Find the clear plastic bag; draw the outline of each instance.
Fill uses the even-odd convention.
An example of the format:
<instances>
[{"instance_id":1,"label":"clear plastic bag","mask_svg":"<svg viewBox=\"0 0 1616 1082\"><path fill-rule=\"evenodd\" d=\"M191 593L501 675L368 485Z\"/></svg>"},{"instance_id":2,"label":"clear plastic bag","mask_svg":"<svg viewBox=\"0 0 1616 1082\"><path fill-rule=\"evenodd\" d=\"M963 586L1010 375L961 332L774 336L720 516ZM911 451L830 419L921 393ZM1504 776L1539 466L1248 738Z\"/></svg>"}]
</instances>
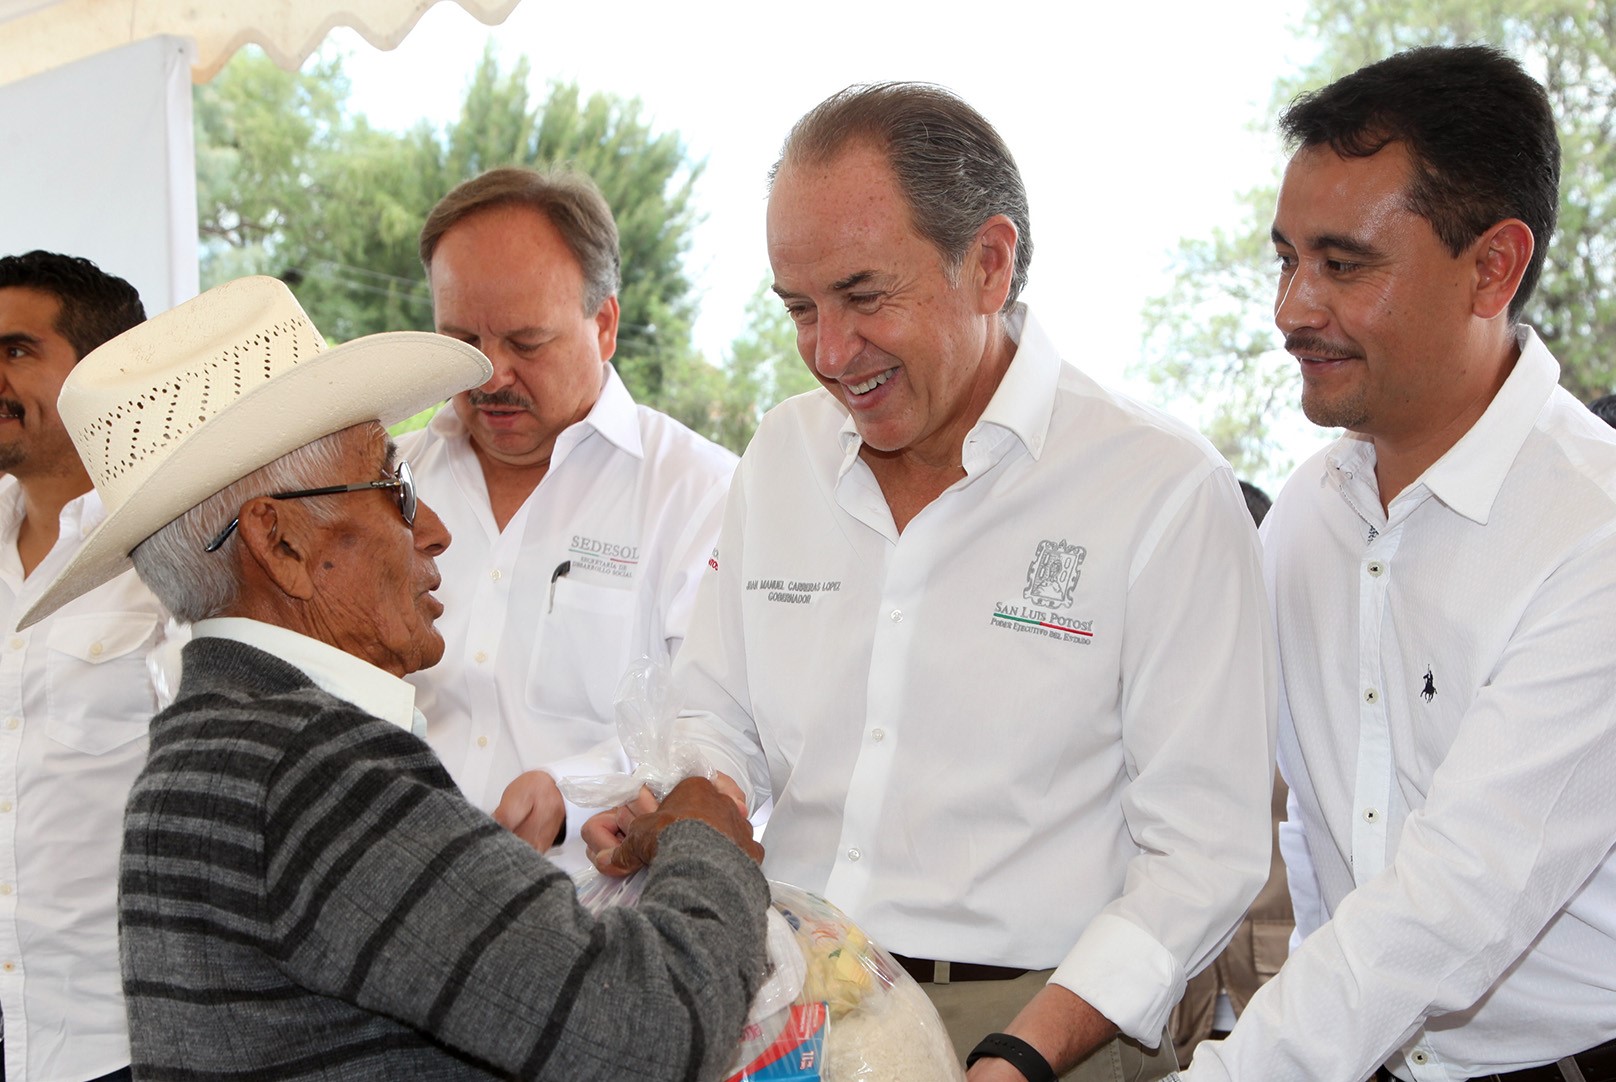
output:
<instances>
[{"instance_id":1,"label":"clear plastic bag","mask_svg":"<svg viewBox=\"0 0 1616 1082\"><path fill-rule=\"evenodd\" d=\"M660 802L677 783L691 776L712 777L712 771L699 752L678 743L675 736L679 706L674 700L671 677L666 667L642 656L631 665L619 684L614 702L616 727L633 772L563 778L558 784L565 798L582 807L611 808L632 800L645 785Z\"/></svg>"},{"instance_id":2,"label":"clear plastic bag","mask_svg":"<svg viewBox=\"0 0 1616 1082\"><path fill-rule=\"evenodd\" d=\"M727 1082L964 1082L964 1076L939 1017L922 990L894 959L827 900L787 884L770 882L766 980L754 998ZM682 779L712 772L699 754L674 740L677 711L667 670L642 657L625 675L616 702L617 724L633 773L561 780L562 793L575 805L610 808L635 798L643 784L660 800ZM643 891L644 870L622 879L602 876L591 867L575 875L580 902L593 912L615 905L635 905Z\"/></svg>"},{"instance_id":3,"label":"clear plastic bag","mask_svg":"<svg viewBox=\"0 0 1616 1082\"><path fill-rule=\"evenodd\" d=\"M667 668L641 656L630 667L620 682L614 703L617 731L631 766L631 772L561 778L558 784L564 798L581 807L610 808L632 801L645 786L659 802L681 781L692 776L712 777L712 771L700 754L674 740L679 706L673 700L671 680ZM580 902L593 913L612 905L634 905L643 890L644 870L623 878L605 877L589 866L573 874Z\"/></svg>"},{"instance_id":4,"label":"clear plastic bag","mask_svg":"<svg viewBox=\"0 0 1616 1082\"><path fill-rule=\"evenodd\" d=\"M939 1017L923 991L886 951L872 941L836 907L818 896L786 884L771 882L769 979L755 998L728 1082L963 1082L964 1075Z\"/></svg>"}]
</instances>

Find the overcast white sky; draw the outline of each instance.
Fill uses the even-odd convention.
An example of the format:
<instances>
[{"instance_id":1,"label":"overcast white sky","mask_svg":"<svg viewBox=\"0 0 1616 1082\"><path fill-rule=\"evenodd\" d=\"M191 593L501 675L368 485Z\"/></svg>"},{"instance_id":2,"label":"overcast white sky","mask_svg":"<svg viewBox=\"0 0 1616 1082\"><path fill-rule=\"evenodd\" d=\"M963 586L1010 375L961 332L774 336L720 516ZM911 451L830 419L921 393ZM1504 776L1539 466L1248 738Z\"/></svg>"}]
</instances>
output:
<instances>
[{"instance_id":1,"label":"overcast white sky","mask_svg":"<svg viewBox=\"0 0 1616 1082\"><path fill-rule=\"evenodd\" d=\"M1182 0L1129 3L966 4L949 0L800 7L731 2L621 0L609 6L524 0L502 26L488 28L454 3L435 4L399 49L383 54L347 30L333 36L348 51L354 105L379 126L405 129L423 118L439 124L454 115L484 44L492 39L505 66L528 55L539 93L550 79L640 98L655 128L680 131L693 157L707 159L696 197L704 216L688 260L701 302L697 343L716 359L743 325L742 308L768 269L764 238L764 177L791 122L829 94L853 82L914 78L941 83L961 94L994 123L1016 155L1029 189L1035 250L1027 296L1068 356L1104 382L1148 399L1151 388L1127 374L1139 355L1141 304L1162 288L1164 268L1177 239L1232 221L1234 193L1269 178L1281 154L1270 132L1260 130L1274 78L1309 58L1293 32L1306 0L1241 0L1228 5Z\"/></svg>"}]
</instances>

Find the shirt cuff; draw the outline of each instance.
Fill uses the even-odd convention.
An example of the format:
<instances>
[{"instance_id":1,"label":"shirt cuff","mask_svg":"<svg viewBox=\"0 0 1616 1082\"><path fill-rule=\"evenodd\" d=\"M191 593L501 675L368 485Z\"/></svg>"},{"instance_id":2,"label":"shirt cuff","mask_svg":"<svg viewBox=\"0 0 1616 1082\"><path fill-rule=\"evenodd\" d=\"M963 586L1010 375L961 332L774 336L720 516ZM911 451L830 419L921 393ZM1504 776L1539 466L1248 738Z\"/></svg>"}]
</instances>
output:
<instances>
[{"instance_id":1,"label":"shirt cuff","mask_svg":"<svg viewBox=\"0 0 1616 1082\"><path fill-rule=\"evenodd\" d=\"M1131 921L1105 912L1095 917L1050 980L1079 996L1132 1039L1149 1048L1159 1047L1171 1010L1183 993L1186 979L1178 962L1158 941Z\"/></svg>"}]
</instances>

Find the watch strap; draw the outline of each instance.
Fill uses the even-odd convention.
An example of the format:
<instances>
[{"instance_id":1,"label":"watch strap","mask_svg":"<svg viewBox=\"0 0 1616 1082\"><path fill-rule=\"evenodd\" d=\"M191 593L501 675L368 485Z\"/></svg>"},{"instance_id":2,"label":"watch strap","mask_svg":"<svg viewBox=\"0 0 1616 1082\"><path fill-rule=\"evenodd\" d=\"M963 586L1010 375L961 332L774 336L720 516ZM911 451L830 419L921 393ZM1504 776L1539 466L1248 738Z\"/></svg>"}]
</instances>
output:
<instances>
[{"instance_id":1,"label":"watch strap","mask_svg":"<svg viewBox=\"0 0 1616 1082\"><path fill-rule=\"evenodd\" d=\"M1023 1039L1004 1033L992 1033L983 1038L967 1057L966 1064L968 1068L981 1058L988 1057L1003 1059L1012 1065L1030 1082L1058 1082L1058 1076L1044 1056L1033 1046Z\"/></svg>"}]
</instances>

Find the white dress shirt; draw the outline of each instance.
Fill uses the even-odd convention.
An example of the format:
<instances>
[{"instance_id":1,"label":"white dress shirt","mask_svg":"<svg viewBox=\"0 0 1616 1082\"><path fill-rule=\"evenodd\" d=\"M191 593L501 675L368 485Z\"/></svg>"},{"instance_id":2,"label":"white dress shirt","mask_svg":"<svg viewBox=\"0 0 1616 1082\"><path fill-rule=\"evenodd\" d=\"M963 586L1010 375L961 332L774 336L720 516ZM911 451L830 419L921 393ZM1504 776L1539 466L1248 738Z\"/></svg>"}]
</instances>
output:
<instances>
[{"instance_id":1,"label":"white dress shirt","mask_svg":"<svg viewBox=\"0 0 1616 1082\"><path fill-rule=\"evenodd\" d=\"M1019 346L1006 376L962 448L966 475L898 531L845 409L823 390L792 399L768 414L744 457L730 496L716 574L710 576L675 671L691 711L683 723L716 767L776 802L764 839L766 874L829 897L887 948L915 957L1044 968L1132 1036L1154 1047L1187 977L1221 948L1268 872L1274 672L1256 536L1231 470L1199 436L1159 413L1108 393L1063 359L1021 305L1007 319Z\"/></svg>"},{"instance_id":2,"label":"white dress shirt","mask_svg":"<svg viewBox=\"0 0 1616 1082\"><path fill-rule=\"evenodd\" d=\"M1256 995L1228 1041L1200 1046L1186 1078L1248 1082L1359 1082L1385 1060L1405 1080L1448 1082L1550 1062L1616 1037L1616 644L1616 434L1557 385L1558 366L1533 332L1522 329L1522 355L1490 407L1462 439L1382 511L1372 443L1350 435L1309 461L1292 478L1263 525L1284 677L1279 758L1293 792L1284 841L1302 942L1275 979Z\"/></svg>"},{"instance_id":3,"label":"white dress shirt","mask_svg":"<svg viewBox=\"0 0 1616 1082\"><path fill-rule=\"evenodd\" d=\"M548 472L501 532L494 523L483 474L464 427L451 407L442 409L425 430L400 438L400 454L411 462L421 497L442 517L454 539L439 561L445 615L436 623L448 646L440 664L411 676L429 724L429 741L471 803L491 812L508 784L524 771L544 767L559 775L621 769L620 756L591 755L596 747L618 748L613 705L619 682L630 664L641 655L666 664L684 638L702 571L712 557L736 456L662 414L634 403L615 371L607 366L602 393L587 417L559 434ZM569 816L567 867L580 864L576 812Z\"/></svg>"},{"instance_id":4,"label":"white dress shirt","mask_svg":"<svg viewBox=\"0 0 1616 1082\"><path fill-rule=\"evenodd\" d=\"M0 478L0 600L5 628L0 643L0 1006L4 1019L5 1076L14 1082L84 1082L130 1064L117 941L117 872L125 798L146 757L148 722L177 686L179 640L166 613L131 570L66 605L27 630L16 631L16 622L105 516L94 491L67 503L58 519L58 542L25 581L16 546L25 500L16 477Z\"/></svg>"},{"instance_id":5,"label":"white dress shirt","mask_svg":"<svg viewBox=\"0 0 1616 1082\"><path fill-rule=\"evenodd\" d=\"M199 621L192 627L194 638L215 637L233 640L269 653L302 671L320 689L374 716L422 737L425 723L414 705L416 690L410 683L348 652L290 629L247 618L223 617Z\"/></svg>"}]
</instances>

